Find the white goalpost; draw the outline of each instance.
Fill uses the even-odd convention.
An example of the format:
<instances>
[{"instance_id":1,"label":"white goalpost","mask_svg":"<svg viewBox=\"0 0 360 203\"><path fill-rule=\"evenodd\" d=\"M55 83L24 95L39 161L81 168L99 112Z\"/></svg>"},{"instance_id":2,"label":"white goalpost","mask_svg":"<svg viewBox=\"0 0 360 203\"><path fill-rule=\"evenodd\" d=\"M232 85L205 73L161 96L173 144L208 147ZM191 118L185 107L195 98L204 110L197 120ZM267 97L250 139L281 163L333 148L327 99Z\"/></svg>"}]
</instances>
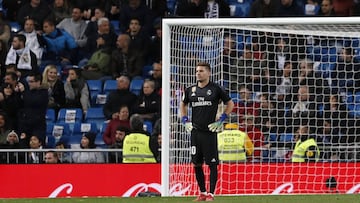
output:
<instances>
[{"instance_id":1,"label":"white goalpost","mask_svg":"<svg viewBox=\"0 0 360 203\"><path fill-rule=\"evenodd\" d=\"M264 194L287 194L356 193L360 192L360 164L357 163L359 154L360 112L360 17L337 18L258 18L206 19L163 19L162 64L162 159L161 174L162 196L198 195L198 189L190 159L190 137L181 124L178 112L183 90L195 82L195 66L200 60L210 63L212 72L211 80L219 84L225 89L236 104L234 111L227 122L238 124L241 130L247 132L255 147L253 154L244 162L220 162L217 187L215 193L219 195ZM316 162L293 163L291 158L295 144L302 136L314 138L319 146L320 152ZM207 182L209 172L205 169Z\"/></svg>"}]
</instances>

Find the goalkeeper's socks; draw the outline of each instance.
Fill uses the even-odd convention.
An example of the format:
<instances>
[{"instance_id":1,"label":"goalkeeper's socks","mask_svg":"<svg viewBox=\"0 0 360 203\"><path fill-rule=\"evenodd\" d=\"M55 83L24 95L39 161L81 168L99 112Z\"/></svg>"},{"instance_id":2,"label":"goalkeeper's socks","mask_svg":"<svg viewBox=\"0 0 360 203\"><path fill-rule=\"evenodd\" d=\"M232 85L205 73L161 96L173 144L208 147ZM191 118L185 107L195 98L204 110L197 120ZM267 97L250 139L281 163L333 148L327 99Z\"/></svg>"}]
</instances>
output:
<instances>
[{"instance_id":1,"label":"goalkeeper's socks","mask_svg":"<svg viewBox=\"0 0 360 203\"><path fill-rule=\"evenodd\" d=\"M195 173L196 177L201 193L205 192L206 193L205 181L204 174L202 167L201 166L199 167L194 167L195 169Z\"/></svg>"},{"instance_id":2,"label":"goalkeeper's socks","mask_svg":"<svg viewBox=\"0 0 360 203\"><path fill-rule=\"evenodd\" d=\"M213 194L214 194L214 193L216 186L218 175L217 165L211 165L209 166L210 168L210 193Z\"/></svg>"}]
</instances>

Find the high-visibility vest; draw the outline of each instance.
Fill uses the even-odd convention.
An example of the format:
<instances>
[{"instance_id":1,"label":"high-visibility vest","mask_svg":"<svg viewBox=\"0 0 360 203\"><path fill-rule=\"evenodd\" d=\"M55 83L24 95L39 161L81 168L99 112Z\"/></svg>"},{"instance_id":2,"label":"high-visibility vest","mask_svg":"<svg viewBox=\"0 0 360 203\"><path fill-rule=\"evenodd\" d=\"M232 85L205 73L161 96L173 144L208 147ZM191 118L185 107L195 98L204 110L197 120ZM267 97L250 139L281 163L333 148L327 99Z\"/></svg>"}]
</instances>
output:
<instances>
[{"instance_id":1,"label":"high-visibility vest","mask_svg":"<svg viewBox=\"0 0 360 203\"><path fill-rule=\"evenodd\" d=\"M218 134L218 142L219 160L224 161L246 161L246 155L244 146L245 144L245 138L247 135L246 133L239 130L224 130L223 132L219 133Z\"/></svg>"},{"instance_id":2,"label":"high-visibility vest","mask_svg":"<svg viewBox=\"0 0 360 203\"><path fill-rule=\"evenodd\" d=\"M123 144L123 163L156 163L156 161L149 147L149 143L150 137L144 134L138 133L131 133L125 137Z\"/></svg>"},{"instance_id":3,"label":"high-visibility vest","mask_svg":"<svg viewBox=\"0 0 360 203\"><path fill-rule=\"evenodd\" d=\"M316 142L313 138L309 138L311 139L308 139L303 142L300 141L302 140L297 141L297 142L293 151L292 158L292 162L305 162L306 154L305 154L309 147L311 146L315 146L317 151L316 152L315 157L315 161L317 161L319 160L320 152Z\"/></svg>"}]
</instances>

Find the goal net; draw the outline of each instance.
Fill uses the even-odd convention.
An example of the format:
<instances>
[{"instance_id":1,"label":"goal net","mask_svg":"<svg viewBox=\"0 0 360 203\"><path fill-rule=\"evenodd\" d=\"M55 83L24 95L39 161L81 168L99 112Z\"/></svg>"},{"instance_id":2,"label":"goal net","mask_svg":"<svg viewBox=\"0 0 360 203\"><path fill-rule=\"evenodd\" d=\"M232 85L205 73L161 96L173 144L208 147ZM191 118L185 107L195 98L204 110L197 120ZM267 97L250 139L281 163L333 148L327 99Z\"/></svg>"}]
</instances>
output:
<instances>
[{"instance_id":1,"label":"goal net","mask_svg":"<svg viewBox=\"0 0 360 203\"><path fill-rule=\"evenodd\" d=\"M240 130L247 132L255 147L252 155L247 157L247 162L222 162L219 166L219 176L216 194L269 194L292 193L359 193L360 183L360 166L357 162L358 153L360 105L360 18L275 18L267 19L164 19L163 24L163 70L162 132L163 136L162 161L162 195L198 195L198 188L190 158L190 136L181 125L178 111L183 90L195 82L195 66L200 61L210 62L212 71L211 80L221 85L229 94L235 104L235 108L227 122L238 124ZM305 137L315 139L320 150L320 154L314 158L317 162L292 163L292 155L296 142ZM209 171L204 165L207 183Z\"/></svg>"}]
</instances>

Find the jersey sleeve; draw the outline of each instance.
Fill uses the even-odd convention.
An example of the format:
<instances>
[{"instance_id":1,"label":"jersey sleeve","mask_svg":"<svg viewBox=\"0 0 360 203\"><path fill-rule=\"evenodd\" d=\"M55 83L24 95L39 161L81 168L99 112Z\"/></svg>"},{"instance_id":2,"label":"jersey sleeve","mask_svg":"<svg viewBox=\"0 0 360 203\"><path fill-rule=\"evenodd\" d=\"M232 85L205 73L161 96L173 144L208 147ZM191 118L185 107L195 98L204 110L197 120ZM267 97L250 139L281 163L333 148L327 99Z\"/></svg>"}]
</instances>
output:
<instances>
[{"instance_id":1,"label":"jersey sleeve","mask_svg":"<svg viewBox=\"0 0 360 203\"><path fill-rule=\"evenodd\" d=\"M222 103L226 103L231 100L231 99L228 93L223 89L219 86L218 86L220 94L220 99L224 102Z\"/></svg>"},{"instance_id":2,"label":"jersey sleeve","mask_svg":"<svg viewBox=\"0 0 360 203\"><path fill-rule=\"evenodd\" d=\"M182 92L182 102L184 102L186 104L190 103L189 102L189 93L188 93L190 88L186 88L185 91Z\"/></svg>"}]
</instances>

